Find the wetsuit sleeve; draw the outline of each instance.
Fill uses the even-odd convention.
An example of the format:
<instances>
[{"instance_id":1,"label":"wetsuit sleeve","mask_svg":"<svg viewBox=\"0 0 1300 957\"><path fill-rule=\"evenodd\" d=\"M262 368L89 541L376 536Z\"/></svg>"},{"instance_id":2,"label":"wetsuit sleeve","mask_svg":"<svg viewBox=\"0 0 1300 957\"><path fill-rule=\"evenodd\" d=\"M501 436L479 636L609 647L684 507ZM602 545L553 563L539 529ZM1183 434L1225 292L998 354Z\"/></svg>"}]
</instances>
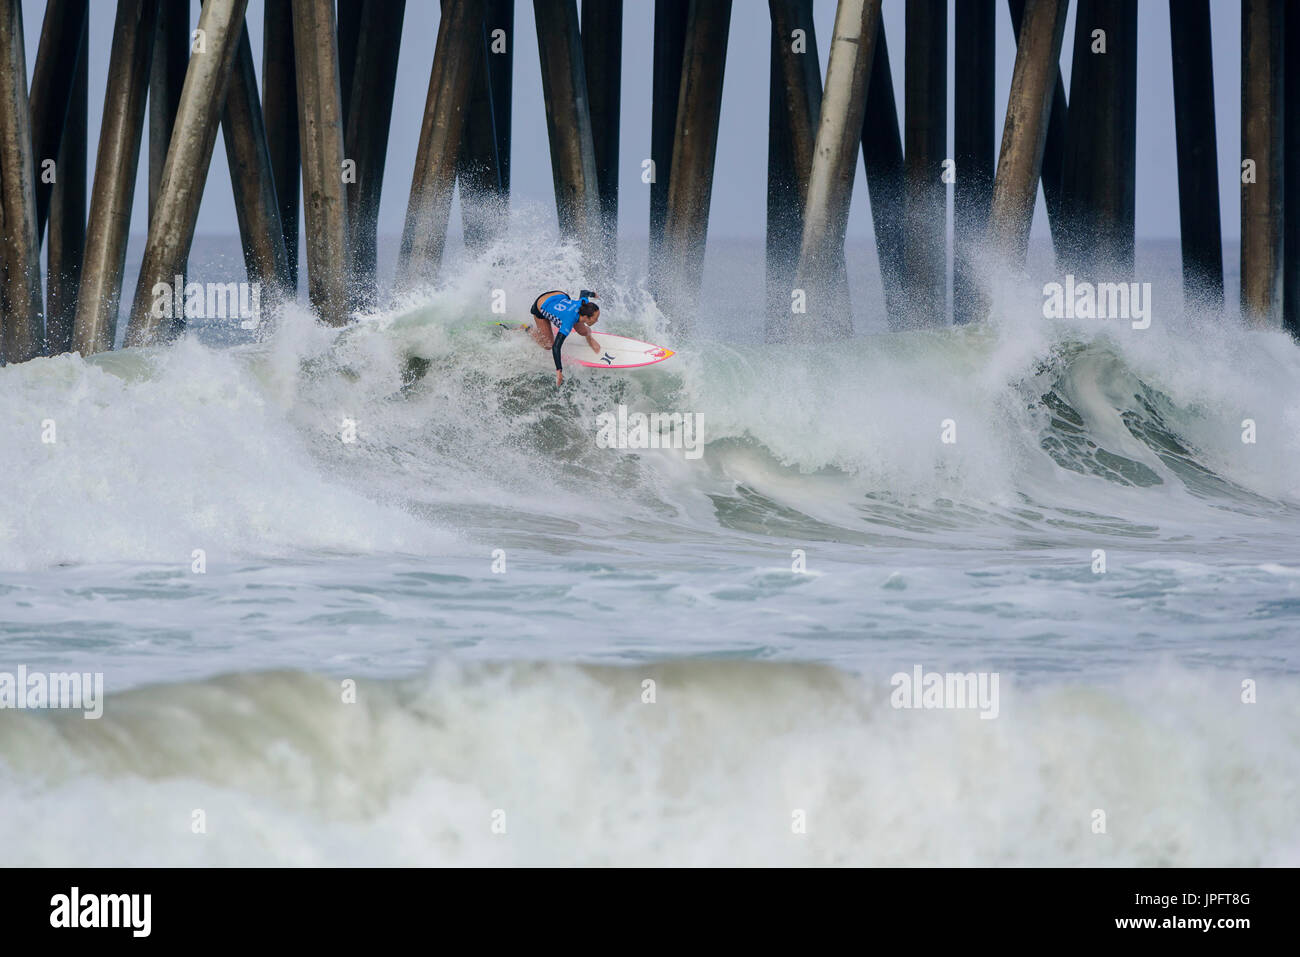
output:
<instances>
[{"instance_id":1,"label":"wetsuit sleeve","mask_svg":"<svg viewBox=\"0 0 1300 957\"><path fill-rule=\"evenodd\" d=\"M563 343L567 337L567 333L557 333L554 337L552 352L556 370L561 370L561 351Z\"/></svg>"}]
</instances>

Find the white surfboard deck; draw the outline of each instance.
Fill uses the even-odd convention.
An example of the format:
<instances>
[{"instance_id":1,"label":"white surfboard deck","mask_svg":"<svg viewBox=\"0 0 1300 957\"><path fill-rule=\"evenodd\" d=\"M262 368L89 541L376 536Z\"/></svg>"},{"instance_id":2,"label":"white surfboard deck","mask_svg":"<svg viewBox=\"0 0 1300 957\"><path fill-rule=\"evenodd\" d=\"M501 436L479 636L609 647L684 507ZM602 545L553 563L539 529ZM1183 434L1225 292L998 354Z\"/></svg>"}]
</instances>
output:
<instances>
[{"instance_id":1,"label":"white surfboard deck","mask_svg":"<svg viewBox=\"0 0 1300 957\"><path fill-rule=\"evenodd\" d=\"M629 369L657 364L675 355L675 351L644 341L608 333L600 332L592 334L601 350L599 354L593 352L585 339L576 333L570 334L562 346L562 362L567 365L579 365L594 368ZM505 326L504 322L496 325Z\"/></svg>"},{"instance_id":2,"label":"white surfboard deck","mask_svg":"<svg viewBox=\"0 0 1300 957\"><path fill-rule=\"evenodd\" d=\"M600 354L594 353L584 338L572 333L565 341L562 351L562 362L596 368L608 368L625 369L643 367L661 362L673 356L675 351L654 344L631 338L607 333L593 333L593 337L600 347Z\"/></svg>"}]
</instances>

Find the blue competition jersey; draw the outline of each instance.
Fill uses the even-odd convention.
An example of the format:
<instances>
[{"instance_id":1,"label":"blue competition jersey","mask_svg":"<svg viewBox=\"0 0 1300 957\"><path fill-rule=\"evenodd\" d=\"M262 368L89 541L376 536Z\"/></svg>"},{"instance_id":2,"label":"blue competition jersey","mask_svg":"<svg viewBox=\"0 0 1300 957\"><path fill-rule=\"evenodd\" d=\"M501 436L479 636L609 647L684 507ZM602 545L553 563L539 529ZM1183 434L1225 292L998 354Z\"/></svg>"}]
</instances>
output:
<instances>
[{"instance_id":1,"label":"blue competition jersey","mask_svg":"<svg viewBox=\"0 0 1300 957\"><path fill-rule=\"evenodd\" d=\"M541 313L556 327L559 334L568 335L580 318L578 311L582 303L582 299L573 299L562 293L558 293L543 301L540 307Z\"/></svg>"}]
</instances>

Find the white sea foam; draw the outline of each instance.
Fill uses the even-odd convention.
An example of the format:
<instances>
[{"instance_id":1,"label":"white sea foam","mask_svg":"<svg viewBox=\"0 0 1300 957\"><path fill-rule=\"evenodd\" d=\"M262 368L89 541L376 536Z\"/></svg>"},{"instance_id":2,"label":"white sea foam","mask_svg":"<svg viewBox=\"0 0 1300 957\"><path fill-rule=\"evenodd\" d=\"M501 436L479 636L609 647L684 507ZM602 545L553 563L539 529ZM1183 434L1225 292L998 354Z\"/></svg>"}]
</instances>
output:
<instances>
[{"instance_id":1,"label":"white sea foam","mask_svg":"<svg viewBox=\"0 0 1300 957\"><path fill-rule=\"evenodd\" d=\"M1117 688L1004 686L999 718L984 722L973 712L901 711L888 707L888 674L849 675L821 667L697 661L664 666L585 668L563 665L441 666L425 679L359 683L356 704L343 704L339 682L297 673L247 675L145 689L110 699L100 723L27 715L0 723L2 863L58 865L157 864L881 864L1297 865L1300 861L1300 832L1294 812L1300 769L1300 687L1292 680L1270 683L1257 705L1242 704L1235 679L1170 671L1135 674ZM206 833L194 833L195 810L203 811ZM654 681L654 703L645 703L647 679Z\"/></svg>"}]
</instances>

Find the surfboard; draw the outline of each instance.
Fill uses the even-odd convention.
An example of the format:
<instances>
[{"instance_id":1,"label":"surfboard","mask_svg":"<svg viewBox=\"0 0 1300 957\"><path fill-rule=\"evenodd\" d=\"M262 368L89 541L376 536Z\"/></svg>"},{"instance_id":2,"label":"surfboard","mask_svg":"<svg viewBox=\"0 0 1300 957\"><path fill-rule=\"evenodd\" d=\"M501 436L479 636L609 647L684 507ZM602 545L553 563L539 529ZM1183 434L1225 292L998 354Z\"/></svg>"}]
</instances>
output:
<instances>
[{"instance_id":1,"label":"surfboard","mask_svg":"<svg viewBox=\"0 0 1300 957\"><path fill-rule=\"evenodd\" d=\"M601 350L599 354L593 352L585 339L576 334L569 335L562 349L562 362L567 365L580 365L592 368L626 369L642 367L659 363L675 355L675 351L648 342L613 334L601 332L592 334ZM502 323L495 324L504 328L520 328Z\"/></svg>"},{"instance_id":2,"label":"surfboard","mask_svg":"<svg viewBox=\"0 0 1300 957\"><path fill-rule=\"evenodd\" d=\"M674 350L636 339L607 333L592 333L600 349L599 354L593 352L585 339L577 335L567 337L562 350L562 362L594 368L607 368L622 369L637 368L662 362L675 354Z\"/></svg>"}]
</instances>

